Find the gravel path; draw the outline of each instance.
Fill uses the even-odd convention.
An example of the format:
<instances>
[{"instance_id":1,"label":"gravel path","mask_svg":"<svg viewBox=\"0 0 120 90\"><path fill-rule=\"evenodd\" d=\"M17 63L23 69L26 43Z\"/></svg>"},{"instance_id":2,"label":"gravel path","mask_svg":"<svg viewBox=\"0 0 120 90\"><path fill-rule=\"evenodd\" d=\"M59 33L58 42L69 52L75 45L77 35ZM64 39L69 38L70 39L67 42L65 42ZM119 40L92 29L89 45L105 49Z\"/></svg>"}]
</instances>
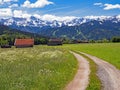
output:
<instances>
[{"instance_id":1,"label":"gravel path","mask_svg":"<svg viewBox=\"0 0 120 90\"><path fill-rule=\"evenodd\" d=\"M119 70L115 67L109 63L103 60L91 55L80 52L83 54L87 56L93 60L98 66L98 73L97 73L102 83L102 87L103 85L102 90L120 90L120 70Z\"/></svg>"},{"instance_id":2,"label":"gravel path","mask_svg":"<svg viewBox=\"0 0 120 90\"><path fill-rule=\"evenodd\" d=\"M73 52L71 52L76 58L78 61L79 67L77 72L73 80L69 83L65 89L68 90L85 90L86 89L89 82L89 75L90 71L89 67L89 63L85 58L80 55Z\"/></svg>"}]
</instances>

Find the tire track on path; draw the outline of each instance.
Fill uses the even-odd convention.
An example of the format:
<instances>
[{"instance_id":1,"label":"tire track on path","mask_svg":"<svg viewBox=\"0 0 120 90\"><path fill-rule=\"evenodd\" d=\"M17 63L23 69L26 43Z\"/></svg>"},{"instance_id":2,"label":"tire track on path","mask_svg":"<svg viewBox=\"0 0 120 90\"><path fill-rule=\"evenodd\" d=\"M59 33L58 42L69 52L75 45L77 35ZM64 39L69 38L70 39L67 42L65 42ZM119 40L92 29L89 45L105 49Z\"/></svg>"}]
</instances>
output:
<instances>
[{"instance_id":1,"label":"tire track on path","mask_svg":"<svg viewBox=\"0 0 120 90\"><path fill-rule=\"evenodd\" d=\"M119 70L114 66L107 62L101 59L91 55L85 53L79 52L84 55L85 55L94 61L98 66L98 73L97 71L98 76L100 79L102 83L102 87L103 85L102 90L120 90L120 70Z\"/></svg>"},{"instance_id":2,"label":"tire track on path","mask_svg":"<svg viewBox=\"0 0 120 90\"><path fill-rule=\"evenodd\" d=\"M90 69L89 65L89 61L88 63L87 59L80 55L76 53L72 52L71 52L75 57L78 61L78 66L79 66L76 74L73 80L66 86L65 90L85 90L87 87L89 83L89 77L90 71L89 67Z\"/></svg>"}]
</instances>

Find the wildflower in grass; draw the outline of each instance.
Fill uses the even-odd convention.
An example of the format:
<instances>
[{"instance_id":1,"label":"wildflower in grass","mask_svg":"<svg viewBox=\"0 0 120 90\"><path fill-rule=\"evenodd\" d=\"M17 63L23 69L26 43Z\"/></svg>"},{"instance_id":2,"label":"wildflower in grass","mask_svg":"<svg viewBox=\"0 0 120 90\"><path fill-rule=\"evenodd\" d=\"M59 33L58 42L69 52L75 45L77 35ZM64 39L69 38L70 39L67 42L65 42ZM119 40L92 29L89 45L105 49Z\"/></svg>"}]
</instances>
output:
<instances>
[{"instance_id":1,"label":"wildflower in grass","mask_svg":"<svg viewBox=\"0 0 120 90\"><path fill-rule=\"evenodd\" d=\"M47 47L43 48L38 47L35 47L31 48L24 48L20 49L16 48L7 49L3 51L0 50L0 65L1 63L0 72L0 89L3 90L10 90L8 89L15 90L29 90L33 89L40 90L49 90L47 89L56 90L60 90L66 83L69 79L67 75L70 75L69 76L70 78L73 74L73 71L71 71L72 68L74 68L72 64L76 65L77 64L74 64L75 59L74 61L71 57L69 60L70 60L69 63L71 63L70 67L68 69L67 61L69 57L66 57L66 55L63 51L56 48L51 48ZM68 79L65 81L64 77ZM71 72L68 72L69 69ZM63 73L68 73L66 76L66 74ZM68 52L67 54L69 54Z\"/></svg>"}]
</instances>

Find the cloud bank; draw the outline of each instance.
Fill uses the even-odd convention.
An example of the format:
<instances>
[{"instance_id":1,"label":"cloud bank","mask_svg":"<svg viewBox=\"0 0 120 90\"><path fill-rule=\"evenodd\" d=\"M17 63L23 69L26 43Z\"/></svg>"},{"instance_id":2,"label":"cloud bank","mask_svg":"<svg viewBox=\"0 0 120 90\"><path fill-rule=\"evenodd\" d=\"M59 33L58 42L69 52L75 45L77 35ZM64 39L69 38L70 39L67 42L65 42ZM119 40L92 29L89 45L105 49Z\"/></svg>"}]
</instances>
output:
<instances>
[{"instance_id":1,"label":"cloud bank","mask_svg":"<svg viewBox=\"0 0 120 90\"><path fill-rule=\"evenodd\" d=\"M99 3L94 3L94 5L102 7L105 7L102 9L106 10L119 9L120 9L120 4L111 4L105 3L107 4Z\"/></svg>"},{"instance_id":2,"label":"cloud bank","mask_svg":"<svg viewBox=\"0 0 120 90\"><path fill-rule=\"evenodd\" d=\"M0 10L0 17L11 17L13 14L11 9L9 8L3 8L1 9Z\"/></svg>"},{"instance_id":3,"label":"cloud bank","mask_svg":"<svg viewBox=\"0 0 120 90\"><path fill-rule=\"evenodd\" d=\"M19 0L0 0L0 4L2 4L12 2L17 2Z\"/></svg>"},{"instance_id":4,"label":"cloud bank","mask_svg":"<svg viewBox=\"0 0 120 90\"><path fill-rule=\"evenodd\" d=\"M22 7L31 8L41 8L47 5L54 4L54 3L47 0L38 0L34 3L32 3L28 0L26 0L22 6L21 4Z\"/></svg>"},{"instance_id":5,"label":"cloud bank","mask_svg":"<svg viewBox=\"0 0 120 90\"><path fill-rule=\"evenodd\" d=\"M70 21L76 18L77 18L79 17L71 16L59 16L48 14L41 15L37 14L30 14L25 11L19 10L13 10L9 8L3 8L5 9L0 9L0 17L2 18L6 17L5 18L15 17L19 18L23 18L30 19L31 16L33 16L39 19L47 21L55 21L53 20L62 21Z\"/></svg>"},{"instance_id":6,"label":"cloud bank","mask_svg":"<svg viewBox=\"0 0 120 90\"><path fill-rule=\"evenodd\" d=\"M108 10L115 9L120 9L120 4L114 4L116 5L108 4L104 4L105 8L104 6L104 10Z\"/></svg>"}]
</instances>

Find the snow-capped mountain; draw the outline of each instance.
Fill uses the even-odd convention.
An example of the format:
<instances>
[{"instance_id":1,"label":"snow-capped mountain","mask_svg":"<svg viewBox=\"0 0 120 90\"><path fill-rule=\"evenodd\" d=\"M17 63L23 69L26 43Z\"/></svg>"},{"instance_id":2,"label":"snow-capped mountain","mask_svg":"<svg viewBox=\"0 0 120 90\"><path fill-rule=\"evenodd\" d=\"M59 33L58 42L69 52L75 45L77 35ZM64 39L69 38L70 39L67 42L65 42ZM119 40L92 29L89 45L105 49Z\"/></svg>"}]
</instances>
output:
<instances>
[{"instance_id":1,"label":"snow-capped mountain","mask_svg":"<svg viewBox=\"0 0 120 90\"><path fill-rule=\"evenodd\" d=\"M34 27L43 27L47 26L51 27L55 27L70 26L79 25L88 21L90 19L77 18L70 21L63 21L51 20L53 21L42 20L33 16L29 17L31 18L18 18L14 17L5 19L0 19L0 22L5 25L10 26L16 25L17 26L22 26L27 27L25 26Z\"/></svg>"},{"instance_id":2,"label":"snow-capped mountain","mask_svg":"<svg viewBox=\"0 0 120 90\"><path fill-rule=\"evenodd\" d=\"M13 18L0 19L0 23L8 26L12 28L27 32L36 33L44 36L55 37L62 37L74 39L95 39L97 40L105 38L109 39L113 37L114 36L120 36L120 15L116 15L118 16L87 16L83 18L76 18L69 20L45 20L32 16L29 18L21 18L11 17Z\"/></svg>"},{"instance_id":3,"label":"snow-capped mountain","mask_svg":"<svg viewBox=\"0 0 120 90\"><path fill-rule=\"evenodd\" d=\"M116 22L120 21L120 15L118 16L87 16L83 18L77 18L73 19L70 21L65 20L63 21L51 20L53 21L42 20L33 16L32 16L29 18L21 18L13 17L5 19L0 19L0 23L1 23L8 26L14 25L18 26L22 26L26 27L24 26L37 27L42 27L46 26L55 27L70 26L80 25L81 24L94 20L102 21L107 20L114 20L112 21Z\"/></svg>"},{"instance_id":4,"label":"snow-capped mountain","mask_svg":"<svg viewBox=\"0 0 120 90\"><path fill-rule=\"evenodd\" d=\"M104 21L109 20L113 22L113 23L117 23L120 22L120 15L116 16L88 16L81 18L79 18L77 17L71 20L57 21L59 20L50 20L52 21L43 20L34 16L32 16L28 18L21 18L15 17L0 19L0 23L4 25L10 26L10 27L21 30L30 32L34 32L35 33L40 31L38 30L49 28L53 28L67 26L78 26L85 23L96 20L97 22L98 20L101 25ZM93 24L92 22L91 24Z\"/></svg>"}]
</instances>

